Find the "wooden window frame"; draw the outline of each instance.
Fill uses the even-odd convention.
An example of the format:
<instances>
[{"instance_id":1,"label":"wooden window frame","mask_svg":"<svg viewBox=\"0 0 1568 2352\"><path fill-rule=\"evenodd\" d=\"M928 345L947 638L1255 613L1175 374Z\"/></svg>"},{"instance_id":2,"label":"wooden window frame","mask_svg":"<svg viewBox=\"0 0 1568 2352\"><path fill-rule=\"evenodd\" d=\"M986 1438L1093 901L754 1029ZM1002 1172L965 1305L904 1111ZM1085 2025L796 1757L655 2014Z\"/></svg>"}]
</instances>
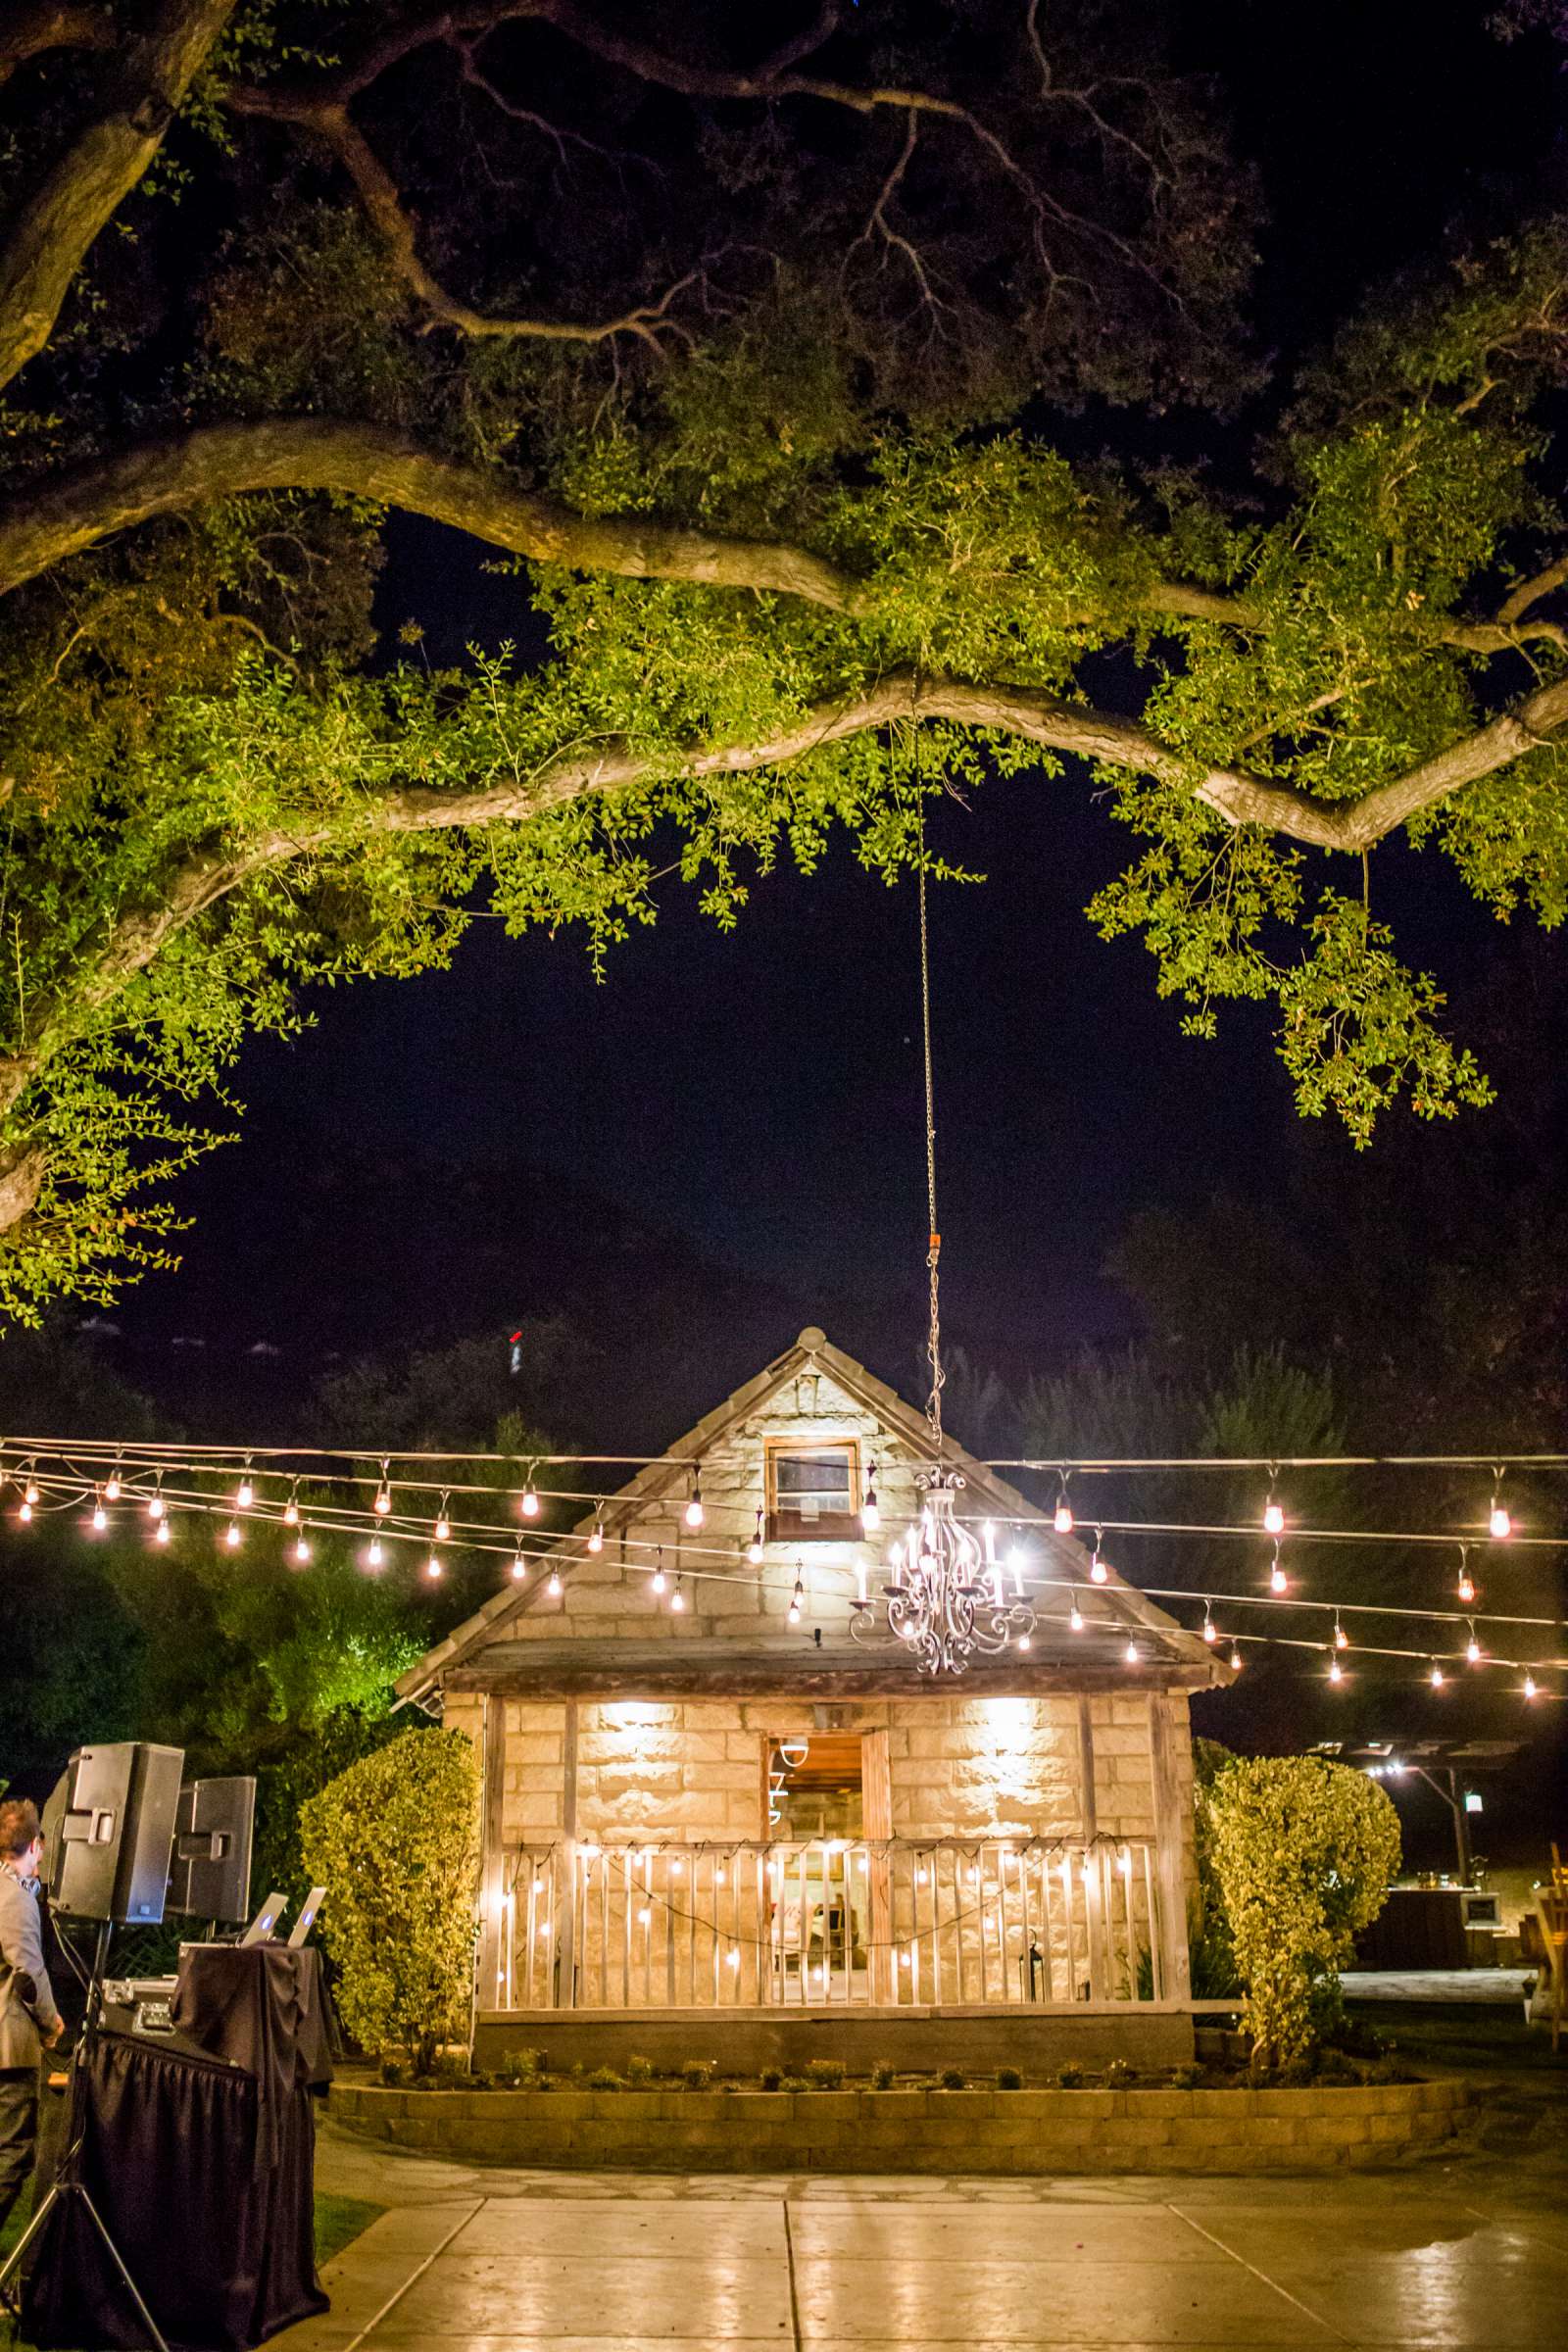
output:
<instances>
[{"instance_id":1,"label":"wooden window frame","mask_svg":"<svg viewBox=\"0 0 1568 2352\"><path fill-rule=\"evenodd\" d=\"M860 1515L861 1478L859 1438L852 1436L829 1436L820 1438L764 1438L764 1508L767 1542L783 1544L843 1543L864 1541ZM850 1458L849 1489L853 1507L848 1514L825 1514L810 1522L791 1514L786 1524L780 1515L777 1496L776 1462L780 1457L827 1452L846 1449Z\"/></svg>"}]
</instances>

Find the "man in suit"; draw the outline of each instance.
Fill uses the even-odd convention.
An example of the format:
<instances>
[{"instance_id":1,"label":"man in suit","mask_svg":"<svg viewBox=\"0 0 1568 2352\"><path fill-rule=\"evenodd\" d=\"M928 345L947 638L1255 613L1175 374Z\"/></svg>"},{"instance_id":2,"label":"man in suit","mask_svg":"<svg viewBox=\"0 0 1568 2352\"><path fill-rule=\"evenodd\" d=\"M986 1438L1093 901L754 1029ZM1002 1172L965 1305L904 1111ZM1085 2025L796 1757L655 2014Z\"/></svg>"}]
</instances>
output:
<instances>
[{"instance_id":1,"label":"man in suit","mask_svg":"<svg viewBox=\"0 0 1568 2352\"><path fill-rule=\"evenodd\" d=\"M56 2047L64 2031L44 1963L37 1882L42 1843L37 1808L29 1799L0 1798L0 2228L31 2173L37 2125L38 2063L41 2049Z\"/></svg>"}]
</instances>

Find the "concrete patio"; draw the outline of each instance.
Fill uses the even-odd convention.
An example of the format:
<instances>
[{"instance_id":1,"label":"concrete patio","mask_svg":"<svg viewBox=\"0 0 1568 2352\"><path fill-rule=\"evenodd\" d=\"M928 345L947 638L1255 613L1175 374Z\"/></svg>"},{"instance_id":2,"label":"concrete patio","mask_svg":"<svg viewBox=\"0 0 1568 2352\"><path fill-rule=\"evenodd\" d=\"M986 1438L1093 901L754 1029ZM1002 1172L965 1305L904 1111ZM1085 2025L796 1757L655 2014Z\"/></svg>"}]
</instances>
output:
<instances>
[{"instance_id":1,"label":"concrete patio","mask_svg":"<svg viewBox=\"0 0 1568 2352\"><path fill-rule=\"evenodd\" d=\"M863 2347L1178 2346L1185 2352L1306 2346L1546 2348L1561 2343L1568 2299L1568 2213L1559 2162L1522 2164L1480 2151L1350 2179L1167 2180L758 2179L526 2173L468 2167L368 2147L327 2128L320 2147L319 2185L392 2207L326 2271L333 2312L276 2340L291 2352L349 2352L427 2345L437 2352L689 2352L717 2344L745 2352L863 2352Z\"/></svg>"}]
</instances>

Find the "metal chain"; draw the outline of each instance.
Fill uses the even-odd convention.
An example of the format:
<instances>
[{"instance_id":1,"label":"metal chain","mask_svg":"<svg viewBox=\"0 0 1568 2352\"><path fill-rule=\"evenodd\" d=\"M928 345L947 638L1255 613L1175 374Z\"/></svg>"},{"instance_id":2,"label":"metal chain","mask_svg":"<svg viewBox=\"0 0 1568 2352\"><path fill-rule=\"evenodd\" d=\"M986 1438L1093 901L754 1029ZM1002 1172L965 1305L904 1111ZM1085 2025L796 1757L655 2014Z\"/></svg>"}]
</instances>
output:
<instances>
[{"instance_id":1,"label":"metal chain","mask_svg":"<svg viewBox=\"0 0 1568 2352\"><path fill-rule=\"evenodd\" d=\"M919 863L917 870L926 1128L926 1165L928 1198L929 1358L933 1380L927 1410L936 1455L940 1460L942 1445L942 1391L946 1381L940 1354L939 1278L940 1237L937 1222L933 1062L932 1051L929 956L923 805L920 811ZM919 772L919 738L916 732L914 764L917 784Z\"/></svg>"}]
</instances>

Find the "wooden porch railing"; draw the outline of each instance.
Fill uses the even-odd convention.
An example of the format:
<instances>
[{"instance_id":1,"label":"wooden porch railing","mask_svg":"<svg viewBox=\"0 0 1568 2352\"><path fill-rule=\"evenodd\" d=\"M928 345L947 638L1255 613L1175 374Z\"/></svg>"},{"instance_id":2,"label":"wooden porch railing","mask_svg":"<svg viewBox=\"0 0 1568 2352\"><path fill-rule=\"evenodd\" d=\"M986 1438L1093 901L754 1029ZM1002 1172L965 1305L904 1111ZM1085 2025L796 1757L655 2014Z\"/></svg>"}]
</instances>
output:
<instances>
[{"instance_id":1,"label":"wooden porch railing","mask_svg":"<svg viewBox=\"0 0 1568 2352\"><path fill-rule=\"evenodd\" d=\"M494 1983L478 1986L480 2008L506 2011L722 2009L778 2006L1110 2006L1177 1998L1161 1918L1156 1849L1141 1840L835 1840L716 1844L562 1842L508 1851L493 1936Z\"/></svg>"}]
</instances>

